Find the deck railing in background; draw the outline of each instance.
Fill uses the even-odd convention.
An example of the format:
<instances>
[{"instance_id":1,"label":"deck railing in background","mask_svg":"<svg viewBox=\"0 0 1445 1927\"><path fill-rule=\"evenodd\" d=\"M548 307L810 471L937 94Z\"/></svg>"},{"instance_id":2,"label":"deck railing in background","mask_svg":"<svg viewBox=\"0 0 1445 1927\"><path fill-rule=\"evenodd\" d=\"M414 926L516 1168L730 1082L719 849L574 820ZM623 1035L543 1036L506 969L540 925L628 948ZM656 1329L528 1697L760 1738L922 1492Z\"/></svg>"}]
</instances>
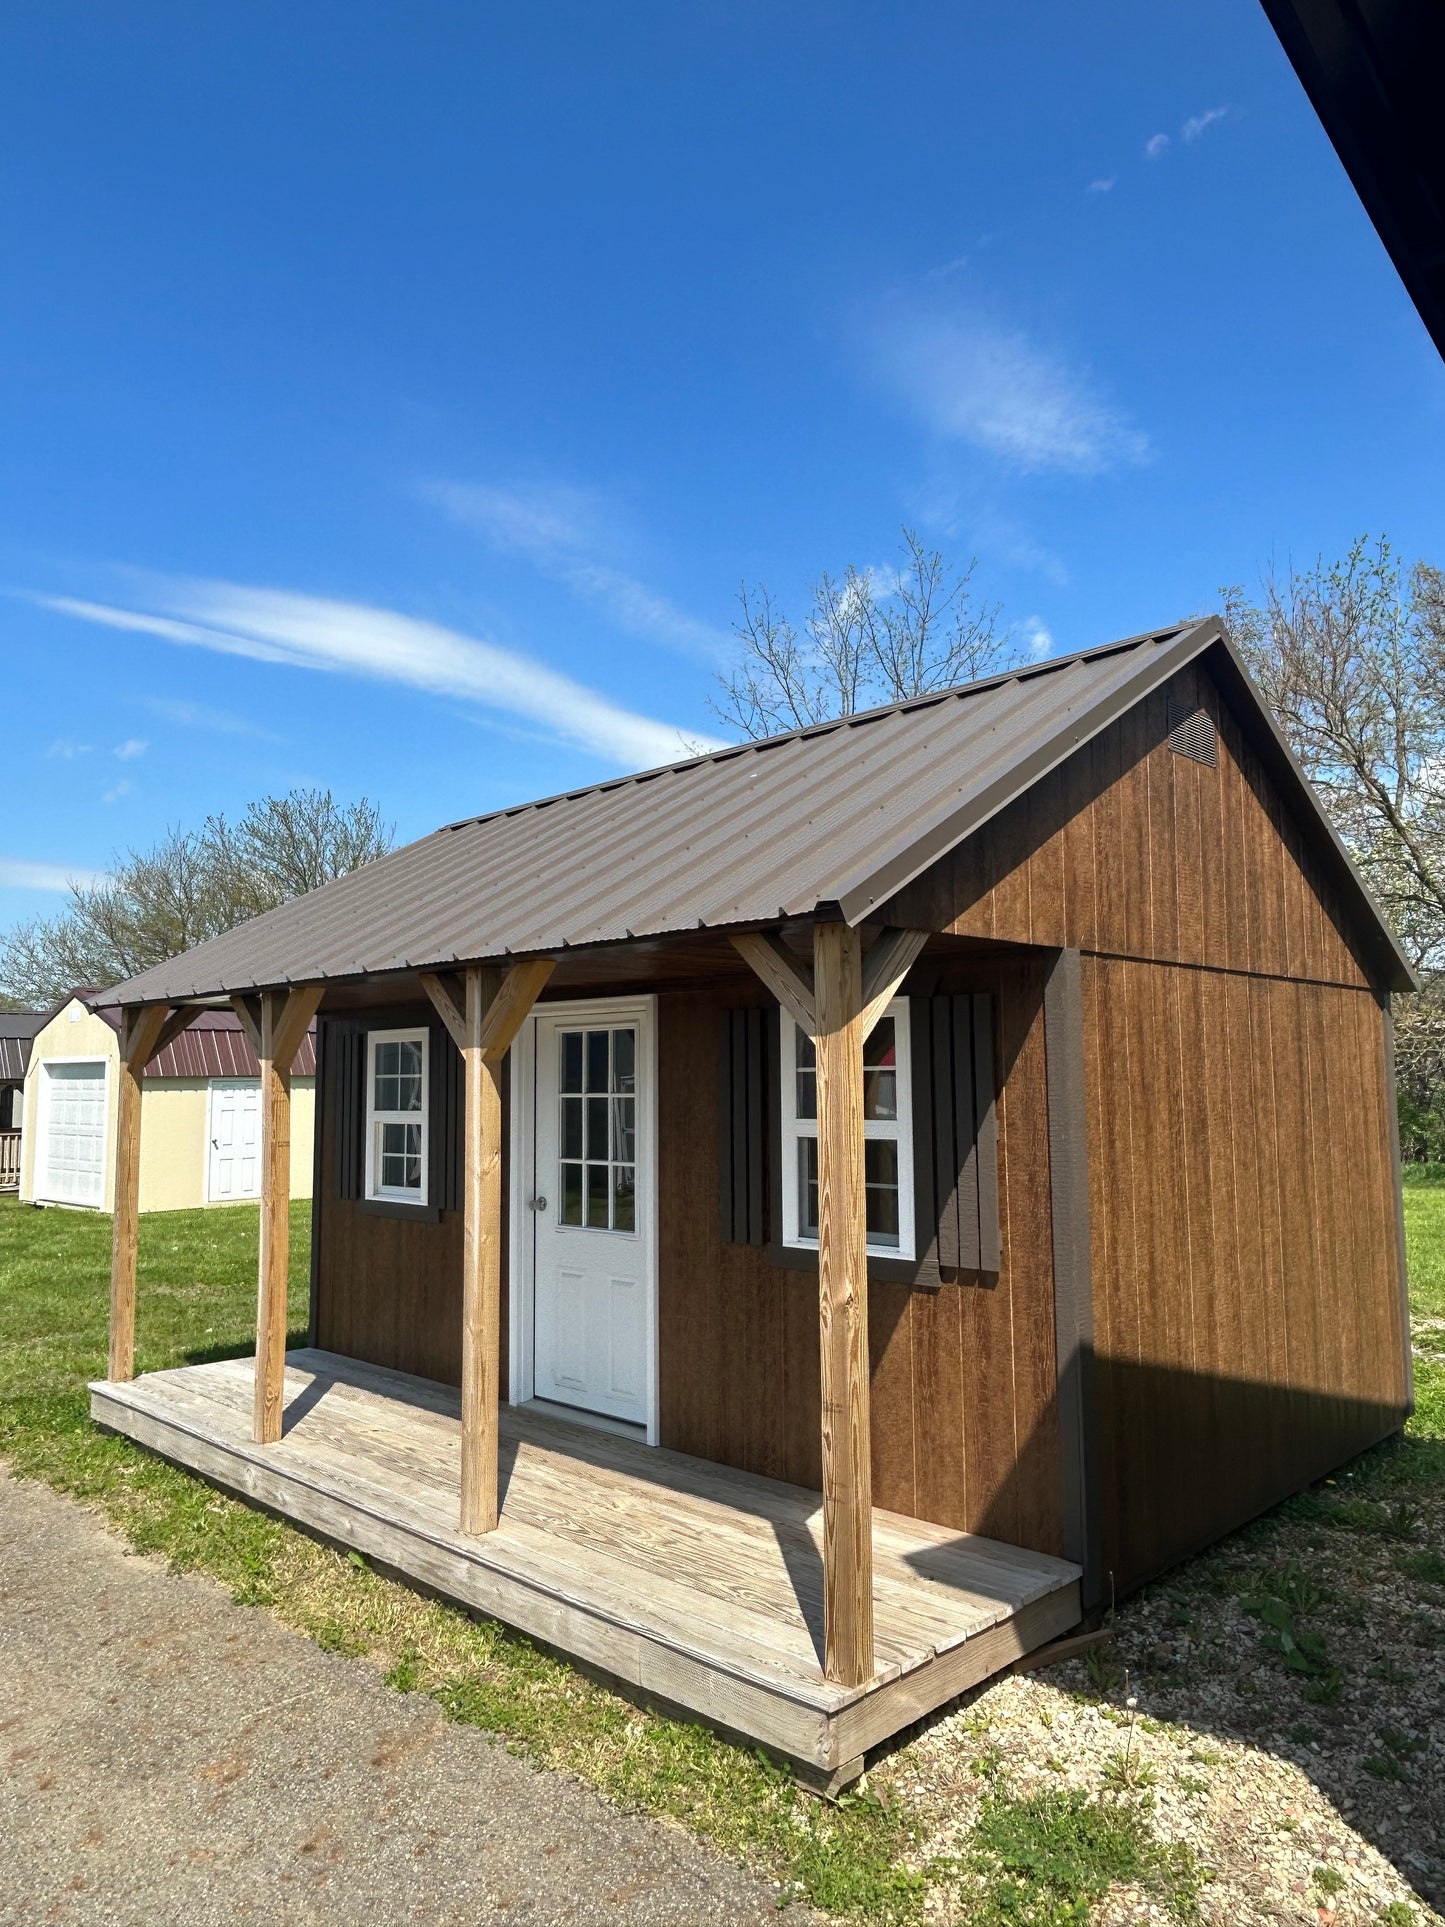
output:
<instances>
[{"instance_id":1,"label":"deck railing in background","mask_svg":"<svg viewBox=\"0 0 1445 1927\"><path fill-rule=\"evenodd\" d=\"M18 1191L20 1178L21 1150L21 1131L17 1130L0 1131L0 1193Z\"/></svg>"}]
</instances>

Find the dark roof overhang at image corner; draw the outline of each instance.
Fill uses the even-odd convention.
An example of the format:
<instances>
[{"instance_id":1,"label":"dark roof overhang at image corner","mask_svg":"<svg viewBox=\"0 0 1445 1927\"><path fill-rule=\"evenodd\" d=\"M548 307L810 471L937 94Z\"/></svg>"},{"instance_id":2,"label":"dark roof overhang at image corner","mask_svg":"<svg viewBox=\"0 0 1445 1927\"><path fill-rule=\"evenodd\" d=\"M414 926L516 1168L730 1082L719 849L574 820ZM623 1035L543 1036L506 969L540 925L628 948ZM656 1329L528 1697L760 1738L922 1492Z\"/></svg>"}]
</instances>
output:
<instances>
[{"instance_id":1,"label":"dark roof overhang at image corner","mask_svg":"<svg viewBox=\"0 0 1445 1927\"><path fill-rule=\"evenodd\" d=\"M1391 260L1439 352L1445 356L1445 141L1441 135L1440 88L1445 69L1445 7L1437 0L1262 0L1264 10Z\"/></svg>"},{"instance_id":2,"label":"dark roof overhang at image corner","mask_svg":"<svg viewBox=\"0 0 1445 1927\"><path fill-rule=\"evenodd\" d=\"M905 702L452 824L120 985L105 1003L175 1002L305 982L318 983L603 946L690 932L774 925L824 911L856 924L876 919L895 893L1183 667L1203 659L1273 778L1292 803L1343 898L1382 987L1414 988L1413 971L1216 617L1209 616Z\"/></svg>"}]
</instances>

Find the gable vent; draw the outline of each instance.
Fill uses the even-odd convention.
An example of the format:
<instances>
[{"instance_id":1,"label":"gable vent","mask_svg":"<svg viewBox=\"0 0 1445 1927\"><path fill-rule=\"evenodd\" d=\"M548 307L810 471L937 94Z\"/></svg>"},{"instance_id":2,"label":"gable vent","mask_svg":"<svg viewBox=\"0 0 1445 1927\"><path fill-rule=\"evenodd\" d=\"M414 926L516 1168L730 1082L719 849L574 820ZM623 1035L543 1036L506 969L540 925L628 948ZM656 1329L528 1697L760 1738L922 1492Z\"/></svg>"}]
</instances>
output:
<instances>
[{"instance_id":1,"label":"gable vent","mask_svg":"<svg viewBox=\"0 0 1445 1927\"><path fill-rule=\"evenodd\" d=\"M1216 731L1212 718L1203 707L1190 707L1170 696L1168 709L1169 723L1168 743L1173 751L1209 767L1217 767Z\"/></svg>"}]
</instances>

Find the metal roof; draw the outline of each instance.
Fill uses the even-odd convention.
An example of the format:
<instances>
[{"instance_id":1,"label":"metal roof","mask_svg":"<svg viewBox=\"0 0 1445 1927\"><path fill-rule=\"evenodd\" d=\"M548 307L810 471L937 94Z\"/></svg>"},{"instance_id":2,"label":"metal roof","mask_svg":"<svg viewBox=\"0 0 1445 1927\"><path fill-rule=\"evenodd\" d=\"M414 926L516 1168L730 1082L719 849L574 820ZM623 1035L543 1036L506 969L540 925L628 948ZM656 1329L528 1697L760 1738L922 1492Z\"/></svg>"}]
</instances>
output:
<instances>
[{"instance_id":1,"label":"metal roof","mask_svg":"<svg viewBox=\"0 0 1445 1927\"><path fill-rule=\"evenodd\" d=\"M130 980L105 999L134 1004L533 954L708 928L769 924L827 909L857 925L900 888L1185 664L1212 650L1237 685L1242 718L1287 789L1294 788L1373 937L1387 979L1408 985L1411 970L1215 618L1207 618L917 699L453 824Z\"/></svg>"},{"instance_id":2,"label":"metal roof","mask_svg":"<svg viewBox=\"0 0 1445 1927\"><path fill-rule=\"evenodd\" d=\"M20 1081L24 1079L35 1035L49 1021L52 1013L0 1012L0 1081Z\"/></svg>"},{"instance_id":3,"label":"metal roof","mask_svg":"<svg viewBox=\"0 0 1445 1927\"><path fill-rule=\"evenodd\" d=\"M148 1063L143 1074L147 1078L257 1078L260 1068L249 1039L234 1012L203 1009L189 1026ZM297 1051L291 1070L295 1076L313 1076L316 1071L316 1030L313 1022Z\"/></svg>"}]
</instances>

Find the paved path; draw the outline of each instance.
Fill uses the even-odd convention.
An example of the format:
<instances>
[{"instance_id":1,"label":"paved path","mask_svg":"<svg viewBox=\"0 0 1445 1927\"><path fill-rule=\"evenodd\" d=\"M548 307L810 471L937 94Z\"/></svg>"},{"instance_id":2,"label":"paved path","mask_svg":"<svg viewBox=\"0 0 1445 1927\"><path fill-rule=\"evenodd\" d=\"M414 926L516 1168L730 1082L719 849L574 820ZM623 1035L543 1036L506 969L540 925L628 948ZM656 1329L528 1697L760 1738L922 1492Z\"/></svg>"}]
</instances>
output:
<instances>
[{"instance_id":1,"label":"paved path","mask_svg":"<svg viewBox=\"0 0 1445 1927\"><path fill-rule=\"evenodd\" d=\"M585 1788L517 1761L478 1732L450 1725L428 1701L395 1694L369 1665L332 1656L256 1611L235 1606L218 1586L137 1557L80 1506L0 1473L0 1920L7 1927L90 1922L107 1927L208 1927L253 1920L268 1927L315 1922L337 1927L451 1927L451 1923L636 1923L664 1927L776 1921L772 1890L671 1827L618 1814Z\"/></svg>"}]
</instances>

